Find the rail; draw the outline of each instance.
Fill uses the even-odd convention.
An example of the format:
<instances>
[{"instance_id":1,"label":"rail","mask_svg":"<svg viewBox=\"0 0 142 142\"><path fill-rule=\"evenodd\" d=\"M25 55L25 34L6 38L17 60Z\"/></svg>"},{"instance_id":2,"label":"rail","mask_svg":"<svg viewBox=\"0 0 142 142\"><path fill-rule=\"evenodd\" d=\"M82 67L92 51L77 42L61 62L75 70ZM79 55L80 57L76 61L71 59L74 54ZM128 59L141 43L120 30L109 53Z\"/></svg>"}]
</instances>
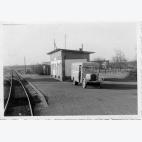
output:
<instances>
[{"instance_id":1,"label":"rail","mask_svg":"<svg viewBox=\"0 0 142 142\"><path fill-rule=\"evenodd\" d=\"M26 89L23 84L22 81L23 78L18 74L18 72L13 70L12 72L11 70L11 79L10 83L11 81L10 85L10 89L7 101L6 100L6 104L4 108L4 112L5 114L8 108L8 105L10 101L10 99L12 95L13 80L14 73L15 71L16 77L18 80L17 81L19 82L23 89L24 93L25 94L28 101L29 111L30 109L30 115L33 116L33 111L31 103L30 98L26 90Z\"/></svg>"},{"instance_id":2,"label":"rail","mask_svg":"<svg viewBox=\"0 0 142 142\"><path fill-rule=\"evenodd\" d=\"M8 98L5 105L4 110L4 115L8 107L9 101L10 101L12 88L13 83L12 79L13 81L13 72L11 70L11 74L10 85L10 92L9 90Z\"/></svg>"}]
</instances>

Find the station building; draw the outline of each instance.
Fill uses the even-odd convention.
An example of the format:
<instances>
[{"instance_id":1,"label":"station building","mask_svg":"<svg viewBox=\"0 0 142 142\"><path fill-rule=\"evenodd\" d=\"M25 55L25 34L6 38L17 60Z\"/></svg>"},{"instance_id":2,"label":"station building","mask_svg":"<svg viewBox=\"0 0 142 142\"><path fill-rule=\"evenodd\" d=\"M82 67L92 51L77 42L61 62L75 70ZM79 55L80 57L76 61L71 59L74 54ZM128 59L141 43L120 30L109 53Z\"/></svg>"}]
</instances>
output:
<instances>
[{"instance_id":1,"label":"station building","mask_svg":"<svg viewBox=\"0 0 142 142\"><path fill-rule=\"evenodd\" d=\"M52 76L62 81L68 79L72 78L71 77L71 67L72 63L79 62L85 62L90 60L90 54L95 52L83 51L83 48L81 48L78 50L61 49L58 48L54 50L48 53L46 53L50 56L51 72L51 76Z\"/></svg>"}]
</instances>

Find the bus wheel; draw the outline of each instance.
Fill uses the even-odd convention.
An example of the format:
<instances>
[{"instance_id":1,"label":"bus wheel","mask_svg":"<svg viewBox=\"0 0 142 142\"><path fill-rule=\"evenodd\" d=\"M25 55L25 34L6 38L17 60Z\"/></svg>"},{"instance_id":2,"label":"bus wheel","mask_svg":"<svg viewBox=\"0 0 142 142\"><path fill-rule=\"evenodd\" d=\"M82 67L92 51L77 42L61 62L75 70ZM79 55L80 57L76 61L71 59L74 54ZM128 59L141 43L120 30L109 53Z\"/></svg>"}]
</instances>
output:
<instances>
[{"instance_id":1,"label":"bus wheel","mask_svg":"<svg viewBox=\"0 0 142 142\"><path fill-rule=\"evenodd\" d=\"M87 85L85 79L83 79L82 86L84 88L86 88Z\"/></svg>"},{"instance_id":2,"label":"bus wheel","mask_svg":"<svg viewBox=\"0 0 142 142\"><path fill-rule=\"evenodd\" d=\"M99 85L100 90L102 87L100 82Z\"/></svg>"},{"instance_id":3,"label":"bus wheel","mask_svg":"<svg viewBox=\"0 0 142 142\"><path fill-rule=\"evenodd\" d=\"M73 85L77 85L78 84L73 78Z\"/></svg>"}]
</instances>

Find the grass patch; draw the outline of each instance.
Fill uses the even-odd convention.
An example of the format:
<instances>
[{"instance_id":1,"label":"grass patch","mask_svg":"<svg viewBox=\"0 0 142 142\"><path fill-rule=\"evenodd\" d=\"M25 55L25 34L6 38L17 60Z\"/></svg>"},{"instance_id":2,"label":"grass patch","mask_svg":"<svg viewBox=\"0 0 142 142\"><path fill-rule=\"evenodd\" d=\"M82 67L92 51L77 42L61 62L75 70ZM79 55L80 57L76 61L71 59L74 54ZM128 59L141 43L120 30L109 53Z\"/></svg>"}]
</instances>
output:
<instances>
[{"instance_id":1,"label":"grass patch","mask_svg":"<svg viewBox=\"0 0 142 142\"><path fill-rule=\"evenodd\" d=\"M120 72L118 76L116 72L116 76L113 76L111 77L112 76L104 78L105 81L118 81L122 82L120 81L125 82L132 82L130 81L135 82L137 81L137 71L130 71L129 73L128 71L126 75L123 74L125 73L121 73L120 75Z\"/></svg>"}]
</instances>

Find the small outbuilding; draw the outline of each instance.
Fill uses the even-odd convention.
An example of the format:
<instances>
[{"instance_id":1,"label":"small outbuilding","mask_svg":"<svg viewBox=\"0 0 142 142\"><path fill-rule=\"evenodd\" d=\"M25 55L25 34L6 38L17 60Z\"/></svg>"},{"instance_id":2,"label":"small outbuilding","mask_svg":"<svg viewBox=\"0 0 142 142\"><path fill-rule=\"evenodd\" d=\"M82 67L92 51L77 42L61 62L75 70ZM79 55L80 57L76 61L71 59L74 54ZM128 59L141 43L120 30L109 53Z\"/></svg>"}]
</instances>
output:
<instances>
[{"instance_id":1,"label":"small outbuilding","mask_svg":"<svg viewBox=\"0 0 142 142\"><path fill-rule=\"evenodd\" d=\"M51 69L50 62L43 62L42 65L43 71L43 75L50 75L51 71Z\"/></svg>"},{"instance_id":2,"label":"small outbuilding","mask_svg":"<svg viewBox=\"0 0 142 142\"><path fill-rule=\"evenodd\" d=\"M72 63L79 62L85 62L90 61L90 54L95 52L85 51L83 51L83 48L81 48L78 50L61 49L58 48L46 54L50 55L51 74L54 77L62 81L66 79L70 79L71 77L71 67Z\"/></svg>"}]
</instances>

